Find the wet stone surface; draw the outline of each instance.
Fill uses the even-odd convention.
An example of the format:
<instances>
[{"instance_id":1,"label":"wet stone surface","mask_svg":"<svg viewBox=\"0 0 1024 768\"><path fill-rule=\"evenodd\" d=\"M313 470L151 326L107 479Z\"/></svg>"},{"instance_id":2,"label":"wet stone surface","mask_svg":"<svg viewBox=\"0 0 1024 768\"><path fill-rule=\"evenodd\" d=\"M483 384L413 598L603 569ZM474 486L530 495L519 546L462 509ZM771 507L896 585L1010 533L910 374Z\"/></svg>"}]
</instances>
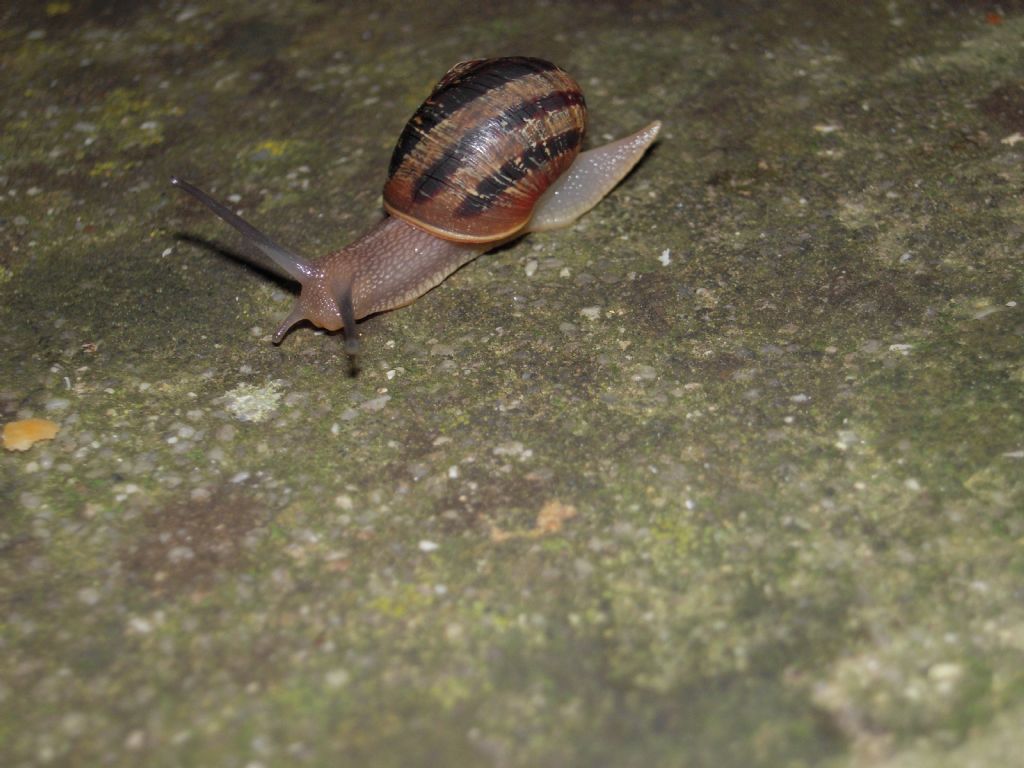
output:
<instances>
[{"instance_id":1,"label":"wet stone surface","mask_svg":"<svg viewBox=\"0 0 1024 768\"><path fill-rule=\"evenodd\" d=\"M1024 750L1024 161L1024 6L1017 2L530 3L523 5L256 3L12 2L0 12L0 422L45 417L61 427L55 439L0 457L0 758L2 765L430 765L1007 766ZM313 256L341 247L378 219L385 167L404 122L448 66L467 57L537 55L561 63L585 88L592 146L661 118L665 133L648 157L610 196L569 230L529 236L478 259L409 307L365 320L358 370L344 356L340 337L299 326L279 347L268 343L293 295L224 225L166 183L172 173L196 181L288 247Z\"/></svg>"}]
</instances>

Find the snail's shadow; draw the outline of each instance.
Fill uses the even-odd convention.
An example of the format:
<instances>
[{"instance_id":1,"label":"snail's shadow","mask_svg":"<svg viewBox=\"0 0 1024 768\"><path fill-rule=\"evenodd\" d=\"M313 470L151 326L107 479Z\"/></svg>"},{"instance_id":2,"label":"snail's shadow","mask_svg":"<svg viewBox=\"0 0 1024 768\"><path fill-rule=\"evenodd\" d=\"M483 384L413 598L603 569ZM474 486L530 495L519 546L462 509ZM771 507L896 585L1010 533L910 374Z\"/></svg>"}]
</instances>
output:
<instances>
[{"instance_id":1,"label":"snail's shadow","mask_svg":"<svg viewBox=\"0 0 1024 768\"><path fill-rule=\"evenodd\" d=\"M297 296L295 280L281 273L276 267L270 266L259 256L227 247L218 241L183 232L175 232L172 237L176 242L194 246L210 252L223 259L243 265L261 277L268 280L283 290ZM347 362L347 375L351 378L355 378L361 369L358 362L359 355L351 355L341 351ZM343 343L344 331L322 331L326 336L335 337L339 345ZM287 333L285 339L293 330L305 327L316 329L308 320L303 320L293 326Z\"/></svg>"},{"instance_id":2,"label":"snail's shadow","mask_svg":"<svg viewBox=\"0 0 1024 768\"><path fill-rule=\"evenodd\" d=\"M232 249L215 240L211 240L185 232L175 232L172 237L178 242L196 246L211 252L224 259L241 264L276 283L280 287L294 292L295 281L280 272L275 268L268 266L264 260L254 255Z\"/></svg>"}]
</instances>

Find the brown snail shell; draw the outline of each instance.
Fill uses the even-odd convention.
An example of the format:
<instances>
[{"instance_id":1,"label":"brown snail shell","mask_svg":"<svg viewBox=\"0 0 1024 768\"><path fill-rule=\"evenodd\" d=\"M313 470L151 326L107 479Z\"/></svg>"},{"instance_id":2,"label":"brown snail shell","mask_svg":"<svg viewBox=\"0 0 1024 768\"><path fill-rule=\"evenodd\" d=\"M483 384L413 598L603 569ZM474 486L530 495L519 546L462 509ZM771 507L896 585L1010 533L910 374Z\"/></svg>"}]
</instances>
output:
<instances>
[{"instance_id":1,"label":"brown snail shell","mask_svg":"<svg viewBox=\"0 0 1024 768\"><path fill-rule=\"evenodd\" d=\"M391 214L446 239L464 242L489 242L510 237L527 225L538 199L572 163L580 151L586 125L586 106L580 87L568 74L550 62L533 58L515 57L462 62L450 70L408 122L395 147L384 192L384 207Z\"/></svg>"}]
</instances>

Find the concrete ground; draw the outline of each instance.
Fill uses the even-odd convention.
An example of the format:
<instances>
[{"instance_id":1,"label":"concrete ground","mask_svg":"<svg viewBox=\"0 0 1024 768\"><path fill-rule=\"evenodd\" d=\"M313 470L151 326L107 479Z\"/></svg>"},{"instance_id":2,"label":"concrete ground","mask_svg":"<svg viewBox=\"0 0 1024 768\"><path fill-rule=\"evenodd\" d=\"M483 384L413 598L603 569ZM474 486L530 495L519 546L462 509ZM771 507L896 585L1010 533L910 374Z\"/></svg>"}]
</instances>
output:
<instances>
[{"instance_id":1,"label":"concrete ground","mask_svg":"<svg viewBox=\"0 0 1024 768\"><path fill-rule=\"evenodd\" d=\"M0 455L0 763L6 766L865 766L1009 766L1024 748L1024 4L923 0L734 2L466 3L166 2L9 2L0 11L0 422L43 416L61 426L56 440ZM352 370L339 337L300 326L277 347L268 338L291 304L293 287L253 265L238 236L166 182L176 172L220 196L282 243L312 257L346 244L380 217L380 192L392 147L406 119L449 65L466 58L513 54L550 57L577 77L589 101L591 145L663 119L662 140L624 183L571 230L530 236L478 259L409 307L366 320L359 369Z\"/></svg>"}]
</instances>

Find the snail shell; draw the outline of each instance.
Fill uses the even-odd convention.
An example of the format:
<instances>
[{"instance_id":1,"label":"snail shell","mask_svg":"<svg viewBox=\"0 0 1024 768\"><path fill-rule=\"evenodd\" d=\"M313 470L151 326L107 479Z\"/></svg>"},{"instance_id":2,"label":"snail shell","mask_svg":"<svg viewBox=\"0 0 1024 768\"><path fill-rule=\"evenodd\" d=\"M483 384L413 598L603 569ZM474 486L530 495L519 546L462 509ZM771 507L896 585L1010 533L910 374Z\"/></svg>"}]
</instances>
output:
<instances>
[{"instance_id":1,"label":"snail shell","mask_svg":"<svg viewBox=\"0 0 1024 768\"><path fill-rule=\"evenodd\" d=\"M384 206L389 213L444 238L462 242L486 242L508 238L526 226L541 195L572 163L580 151L586 124L586 106L579 85L556 65L540 59L518 57L461 62L449 71L407 124L395 146L384 191Z\"/></svg>"}]
</instances>

